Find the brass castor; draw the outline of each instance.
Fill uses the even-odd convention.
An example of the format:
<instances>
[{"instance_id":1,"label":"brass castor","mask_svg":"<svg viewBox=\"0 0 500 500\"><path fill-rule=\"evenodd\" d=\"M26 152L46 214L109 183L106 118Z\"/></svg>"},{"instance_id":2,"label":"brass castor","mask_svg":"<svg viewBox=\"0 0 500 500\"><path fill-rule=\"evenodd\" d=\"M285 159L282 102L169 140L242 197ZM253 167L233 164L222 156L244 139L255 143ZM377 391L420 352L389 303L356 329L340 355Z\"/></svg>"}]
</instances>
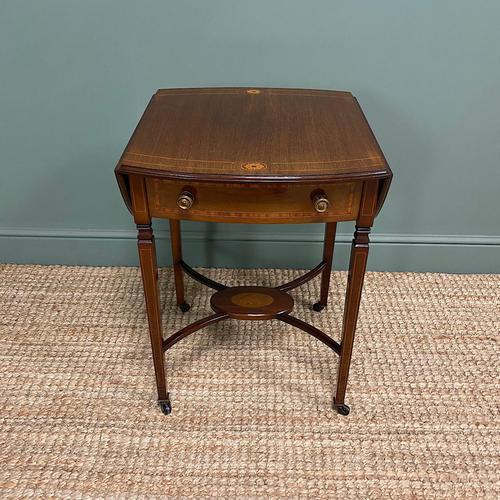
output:
<instances>
[{"instance_id":1,"label":"brass castor","mask_svg":"<svg viewBox=\"0 0 500 500\"><path fill-rule=\"evenodd\" d=\"M323 310L326 306L327 305L324 305L319 302L316 302L312 307L313 310L317 312L319 312Z\"/></svg>"},{"instance_id":2,"label":"brass castor","mask_svg":"<svg viewBox=\"0 0 500 500\"><path fill-rule=\"evenodd\" d=\"M189 311L191 306L188 303L184 302L178 306L183 313Z\"/></svg>"},{"instance_id":3,"label":"brass castor","mask_svg":"<svg viewBox=\"0 0 500 500\"><path fill-rule=\"evenodd\" d=\"M163 414L167 415L171 414L172 410L170 400L165 400L167 401L159 401L158 403Z\"/></svg>"},{"instance_id":4,"label":"brass castor","mask_svg":"<svg viewBox=\"0 0 500 500\"><path fill-rule=\"evenodd\" d=\"M348 405L344 404L334 404L334 408L340 415L347 416L350 412L350 408Z\"/></svg>"}]
</instances>

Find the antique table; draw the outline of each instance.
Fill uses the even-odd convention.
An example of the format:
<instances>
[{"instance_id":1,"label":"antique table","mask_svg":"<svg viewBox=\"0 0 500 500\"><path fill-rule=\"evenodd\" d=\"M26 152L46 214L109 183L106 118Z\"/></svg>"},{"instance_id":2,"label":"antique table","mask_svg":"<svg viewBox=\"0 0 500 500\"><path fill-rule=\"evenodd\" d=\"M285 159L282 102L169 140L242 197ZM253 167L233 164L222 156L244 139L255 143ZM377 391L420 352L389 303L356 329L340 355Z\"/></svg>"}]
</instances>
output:
<instances>
[{"instance_id":1,"label":"antique table","mask_svg":"<svg viewBox=\"0 0 500 500\"><path fill-rule=\"evenodd\" d=\"M164 353L179 341L202 328L228 318L243 320L276 319L296 327L317 338L339 355L337 383L332 405L339 413L346 416L350 409L344 402L355 331L369 247L369 231L389 189L392 173L356 99L349 92L297 89L253 88L161 89L152 97L115 170L120 190L137 226L139 256L146 304L159 404L165 415L172 411L167 390ZM199 274L182 259L180 220L243 223L325 223L325 236L322 262L313 269L295 280L275 287L249 286L228 287ZM318 312L326 308L337 221L357 221L351 251L342 331L340 343L311 325L291 315L294 303L289 291L321 274L320 298L312 308ZM159 300L157 262L151 221L152 217L169 218L177 305L183 313L189 309L184 296L183 273L217 291L211 297L212 315L196 321L163 340Z\"/></svg>"}]
</instances>

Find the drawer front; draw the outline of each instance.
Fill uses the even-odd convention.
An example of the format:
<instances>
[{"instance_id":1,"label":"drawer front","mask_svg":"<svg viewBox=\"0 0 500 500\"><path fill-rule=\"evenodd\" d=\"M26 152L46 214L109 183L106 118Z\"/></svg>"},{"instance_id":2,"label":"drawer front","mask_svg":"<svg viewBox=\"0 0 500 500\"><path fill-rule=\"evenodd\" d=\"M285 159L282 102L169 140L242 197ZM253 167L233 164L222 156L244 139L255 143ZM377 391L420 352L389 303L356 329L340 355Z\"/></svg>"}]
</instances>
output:
<instances>
[{"instance_id":1,"label":"drawer front","mask_svg":"<svg viewBox=\"0 0 500 500\"><path fill-rule=\"evenodd\" d=\"M329 184L247 184L181 182L154 178L146 178L146 185L150 216L174 219L223 222L274 223L287 223L343 221L356 219L358 212L363 182L353 182ZM182 193L187 193L187 206L191 195L193 202L189 209L180 209L177 202ZM320 213L315 209L314 203L326 195L329 205L325 211Z\"/></svg>"}]
</instances>

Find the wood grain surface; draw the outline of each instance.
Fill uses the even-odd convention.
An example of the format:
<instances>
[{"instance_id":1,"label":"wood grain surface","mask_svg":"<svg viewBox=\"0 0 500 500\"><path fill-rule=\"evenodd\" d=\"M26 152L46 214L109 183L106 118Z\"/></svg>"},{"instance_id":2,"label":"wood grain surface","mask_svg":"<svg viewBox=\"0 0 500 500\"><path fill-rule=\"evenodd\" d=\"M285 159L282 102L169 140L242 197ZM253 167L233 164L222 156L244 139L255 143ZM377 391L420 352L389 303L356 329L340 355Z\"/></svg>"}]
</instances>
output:
<instances>
[{"instance_id":1,"label":"wood grain surface","mask_svg":"<svg viewBox=\"0 0 500 500\"><path fill-rule=\"evenodd\" d=\"M153 173L173 178L194 178L205 179L213 175L226 176L234 180L251 179L255 181L262 180L304 178L329 179L347 175L388 177L390 170L356 99L348 92L317 90L258 88L215 88L211 89L161 89L153 96L119 162L118 173Z\"/></svg>"}]
</instances>

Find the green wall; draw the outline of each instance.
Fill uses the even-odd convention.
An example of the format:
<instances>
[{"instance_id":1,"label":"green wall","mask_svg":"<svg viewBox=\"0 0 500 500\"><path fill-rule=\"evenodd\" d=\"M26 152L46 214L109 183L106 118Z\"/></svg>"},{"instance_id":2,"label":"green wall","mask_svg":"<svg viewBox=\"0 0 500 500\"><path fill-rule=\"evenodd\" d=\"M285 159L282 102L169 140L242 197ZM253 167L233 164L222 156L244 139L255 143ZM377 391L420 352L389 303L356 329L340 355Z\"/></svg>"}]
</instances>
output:
<instances>
[{"instance_id":1,"label":"green wall","mask_svg":"<svg viewBox=\"0 0 500 500\"><path fill-rule=\"evenodd\" d=\"M351 90L360 101L395 174L391 192L374 229L370 269L465 272L500 272L500 27L500 3L495 0L405 0L357 1L213 0L209 1L55 0L0 0L0 262L15 262L108 265L136 265L133 225L114 183L113 168L148 99L157 88L192 86L282 86ZM185 253L194 265L303 267L315 264L320 254L322 226L229 226L186 223ZM341 225L336 267L344 267L352 225ZM158 222L162 262L168 262L166 224Z\"/></svg>"}]
</instances>

